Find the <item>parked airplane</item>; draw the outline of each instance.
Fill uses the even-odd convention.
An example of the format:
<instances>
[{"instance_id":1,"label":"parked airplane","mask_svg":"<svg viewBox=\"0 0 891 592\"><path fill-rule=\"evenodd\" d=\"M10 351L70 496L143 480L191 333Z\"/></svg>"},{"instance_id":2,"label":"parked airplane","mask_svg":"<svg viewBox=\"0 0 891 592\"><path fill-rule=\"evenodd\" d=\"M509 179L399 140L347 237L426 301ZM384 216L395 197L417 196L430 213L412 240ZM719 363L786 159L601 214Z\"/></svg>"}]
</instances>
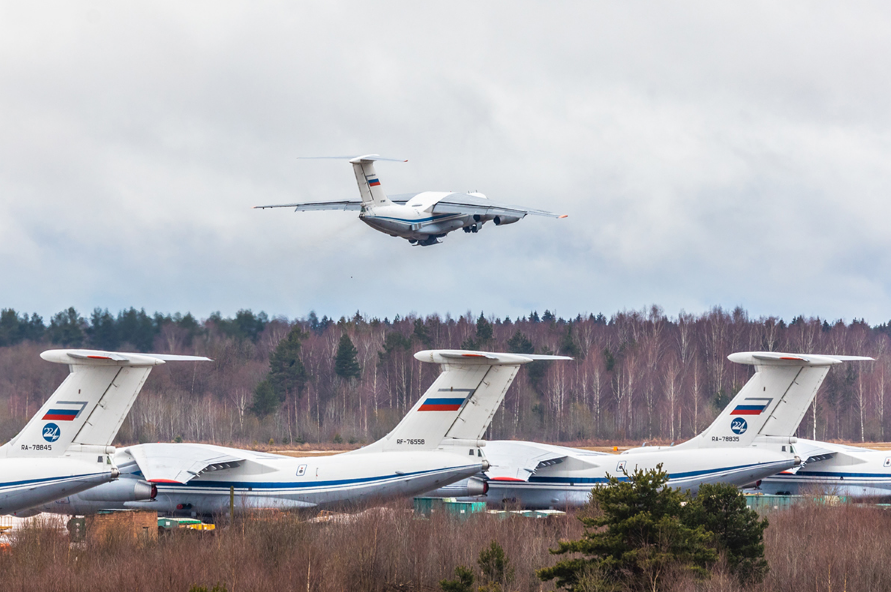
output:
<instances>
[{"instance_id":1,"label":"parked airplane","mask_svg":"<svg viewBox=\"0 0 891 592\"><path fill-rule=\"evenodd\" d=\"M480 193L428 192L388 197L385 193L373 165L374 161L408 162L400 159L386 158L373 154L355 157L329 157L348 160L352 164L359 188L361 199L329 202L310 202L276 205L256 206L256 209L291 207L298 211L333 210L358 210L360 220L377 230L386 234L407 239L412 245L427 246L439 243L441 238L455 230L462 229L467 233L476 233L487 221L491 221L497 226L515 223L527 215L532 215L562 218L567 216L541 210L493 203Z\"/></svg>"},{"instance_id":2,"label":"parked airplane","mask_svg":"<svg viewBox=\"0 0 891 592\"><path fill-rule=\"evenodd\" d=\"M761 493L778 494L828 494L861 498L891 497L891 451L871 449L819 441L799 439L797 447L803 460L801 466L777 474L763 480L758 489Z\"/></svg>"},{"instance_id":3,"label":"parked airplane","mask_svg":"<svg viewBox=\"0 0 891 592\"><path fill-rule=\"evenodd\" d=\"M607 482L607 475L620 477L637 469L654 469L660 462L669 476L669 485L694 492L704 483L728 483L745 486L801 464L796 438L792 437L830 366L852 360L871 360L864 357L791 354L772 352L748 352L729 355L731 362L755 365L755 373L726 408L703 433L681 444L669 447L641 447L616 455L529 442L499 441L488 442L486 450L491 467L483 474L488 490L485 500L491 503L515 503L528 508L545 508L583 505L588 501L592 487ZM464 483L457 483L450 488L452 496ZM439 490L432 495L449 495L449 490ZM479 490L479 483L470 483Z\"/></svg>"},{"instance_id":4,"label":"parked airplane","mask_svg":"<svg viewBox=\"0 0 891 592\"><path fill-rule=\"evenodd\" d=\"M202 357L148 354L115 353L90 350L49 350L40 355L45 361L70 365L70 374L19 434L0 448L0 514L19 514L28 508L91 488L115 480L120 473L112 460L116 450L111 444L153 366L179 360L208 360Z\"/></svg>"},{"instance_id":5,"label":"parked airplane","mask_svg":"<svg viewBox=\"0 0 891 592\"><path fill-rule=\"evenodd\" d=\"M415 353L417 360L441 364L442 373L389 435L359 450L332 456L298 458L202 444L143 444L119 450L114 458L122 473L118 483L139 482L156 486L158 495L151 501L143 501L126 493L134 489L107 485L42 506L40 510L68 514L83 514L105 509L144 508L170 514L211 515L230 510L230 487L234 494L234 505L238 510L260 508L296 509L340 505L418 494L466 478L488 468L480 440L521 365L539 359L570 359L559 356L543 356L442 350Z\"/></svg>"}]
</instances>

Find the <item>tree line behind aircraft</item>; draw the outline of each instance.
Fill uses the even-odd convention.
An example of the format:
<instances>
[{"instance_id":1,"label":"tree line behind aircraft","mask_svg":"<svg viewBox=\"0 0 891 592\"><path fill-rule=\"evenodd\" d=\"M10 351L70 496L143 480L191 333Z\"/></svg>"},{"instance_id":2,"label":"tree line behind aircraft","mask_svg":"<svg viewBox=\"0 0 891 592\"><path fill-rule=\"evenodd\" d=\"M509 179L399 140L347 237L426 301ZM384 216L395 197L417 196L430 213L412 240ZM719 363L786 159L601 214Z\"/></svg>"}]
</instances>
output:
<instances>
[{"instance_id":1,"label":"tree line behind aircraft","mask_svg":"<svg viewBox=\"0 0 891 592\"><path fill-rule=\"evenodd\" d=\"M65 376L56 365L42 365L35 354L50 345L118 350L188 353L212 357L217 363L162 367L135 404L118 437L121 442L184 440L218 442L371 442L391 430L437 375L432 367L412 363L412 353L429 348L463 348L524 353L560 353L577 358L565 364L534 363L516 378L487 435L490 439L517 438L541 441L687 439L706 427L748 379L752 371L725 359L731 352L762 350L869 355L877 362L865 365L849 364L828 375L797 435L824 440L885 441L888 422L885 411L889 326L796 317L788 324L776 317L752 319L740 308L730 312L717 308L701 315L681 314L670 319L656 306L649 310L563 319L550 312L509 319L469 313L460 317L410 316L381 320L357 314L337 321L313 313L296 321L243 310L228 318L216 313L201 321L190 314L151 314L131 308L114 315L98 308L86 320L73 308L54 315L47 324L37 314L25 315L9 309L0 310L0 442L16 434L44 401L50 385ZM300 371L288 378L269 365L276 360Z\"/></svg>"}]
</instances>

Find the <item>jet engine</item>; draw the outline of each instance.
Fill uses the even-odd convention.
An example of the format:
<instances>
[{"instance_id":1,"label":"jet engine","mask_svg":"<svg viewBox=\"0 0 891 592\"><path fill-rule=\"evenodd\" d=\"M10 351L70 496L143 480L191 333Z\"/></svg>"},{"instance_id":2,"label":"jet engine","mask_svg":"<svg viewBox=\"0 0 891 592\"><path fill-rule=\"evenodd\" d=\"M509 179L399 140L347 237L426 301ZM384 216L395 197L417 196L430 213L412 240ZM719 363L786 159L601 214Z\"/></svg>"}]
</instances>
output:
<instances>
[{"instance_id":1,"label":"jet engine","mask_svg":"<svg viewBox=\"0 0 891 592\"><path fill-rule=\"evenodd\" d=\"M475 478L469 478L424 494L427 497L473 497L486 495L489 488L487 482L481 479Z\"/></svg>"},{"instance_id":2,"label":"jet engine","mask_svg":"<svg viewBox=\"0 0 891 592\"><path fill-rule=\"evenodd\" d=\"M107 502L120 502L154 500L157 495L157 486L146 481L134 479L118 479L118 480L89 489L79 495L84 501Z\"/></svg>"},{"instance_id":3,"label":"jet engine","mask_svg":"<svg viewBox=\"0 0 891 592\"><path fill-rule=\"evenodd\" d=\"M496 216L492 219L496 226L511 224L518 222L520 219L519 217L511 216Z\"/></svg>"}]
</instances>

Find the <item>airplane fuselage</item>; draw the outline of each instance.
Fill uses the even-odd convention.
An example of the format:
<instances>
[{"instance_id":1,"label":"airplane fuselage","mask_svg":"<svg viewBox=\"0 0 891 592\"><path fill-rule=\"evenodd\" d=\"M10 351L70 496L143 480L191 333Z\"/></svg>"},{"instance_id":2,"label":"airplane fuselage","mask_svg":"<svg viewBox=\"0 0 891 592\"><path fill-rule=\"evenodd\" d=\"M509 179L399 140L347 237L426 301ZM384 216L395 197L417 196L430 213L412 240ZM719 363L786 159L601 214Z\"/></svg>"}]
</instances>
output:
<instances>
[{"instance_id":1,"label":"airplane fuselage","mask_svg":"<svg viewBox=\"0 0 891 592\"><path fill-rule=\"evenodd\" d=\"M359 215L361 220L374 229L392 236L403 238L423 244L433 244L438 239L453 231L466 228L468 232L475 232L487 221L493 219L491 216L467 215L448 213L432 213L432 208L443 198L453 194L446 192L424 192L414 196L404 204L396 204L372 206L364 205Z\"/></svg>"},{"instance_id":2,"label":"airplane fuselage","mask_svg":"<svg viewBox=\"0 0 891 592\"><path fill-rule=\"evenodd\" d=\"M703 483L726 483L741 486L752 484L766 477L795 466L796 460L793 454L765 448L745 448L681 450L655 449L650 452L638 451L616 455L608 454L593 456L587 451L580 450L579 463L569 456L565 461L538 469L525 481L519 479L499 478L489 480L485 502L497 504L514 504L531 509L580 507L589 501L591 488L608 483L607 474L624 479L623 469L630 475L636 469L646 470L655 469L660 463L669 476L668 486L695 493ZM486 455L494 466L499 462L493 445Z\"/></svg>"},{"instance_id":3,"label":"airplane fuselage","mask_svg":"<svg viewBox=\"0 0 891 592\"><path fill-rule=\"evenodd\" d=\"M207 447L214 454L226 453L245 458L236 467L203 472L185 483L155 481L157 492L155 500L92 501L85 496L73 495L44 506L43 511L67 514L84 514L106 509L144 508L172 515L210 515L228 512L230 505L230 488L234 488L236 510L263 508L294 509L348 505L415 495L468 477L481 471L486 464L482 459L443 451L419 452L347 453L334 455L298 458L211 446ZM142 479L143 475L126 448L117 457L122 472L121 479ZM89 497L102 497L102 487L89 491Z\"/></svg>"},{"instance_id":4,"label":"airplane fuselage","mask_svg":"<svg viewBox=\"0 0 891 592\"><path fill-rule=\"evenodd\" d=\"M803 457L810 447L831 451L835 453L831 458L814 462L808 462L796 471L785 471L763 480L759 488L761 492L771 494L810 494L819 495L826 494L848 496L856 498L871 497L891 497L891 451L875 450L817 441L799 440L798 445Z\"/></svg>"},{"instance_id":5,"label":"airplane fuselage","mask_svg":"<svg viewBox=\"0 0 891 592\"><path fill-rule=\"evenodd\" d=\"M86 460L62 457L41 459L37 458L8 458L0 459L0 514L13 514L67 495L73 495L93 487L112 481L117 475L117 470L104 462L90 462Z\"/></svg>"}]
</instances>

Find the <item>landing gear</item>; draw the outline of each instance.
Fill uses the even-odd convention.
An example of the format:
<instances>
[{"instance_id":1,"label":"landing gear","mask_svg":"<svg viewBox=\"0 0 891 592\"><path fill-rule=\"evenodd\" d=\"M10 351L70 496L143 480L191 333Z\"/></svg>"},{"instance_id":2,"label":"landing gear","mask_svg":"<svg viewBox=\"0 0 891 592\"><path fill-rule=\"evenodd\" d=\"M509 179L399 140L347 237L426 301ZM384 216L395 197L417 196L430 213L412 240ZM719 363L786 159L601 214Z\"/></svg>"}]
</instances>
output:
<instances>
[{"instance_id":1,"label":"landing gear","mask_svg":"<svg viewBox=\"0 0 891 592\"><path fill-rule=\"evenodd\" d=\"M475 224L471 226L465 226L463 229L465 233L477 233L479 230L479 224Z\"/></svg>"}]
</instances>

